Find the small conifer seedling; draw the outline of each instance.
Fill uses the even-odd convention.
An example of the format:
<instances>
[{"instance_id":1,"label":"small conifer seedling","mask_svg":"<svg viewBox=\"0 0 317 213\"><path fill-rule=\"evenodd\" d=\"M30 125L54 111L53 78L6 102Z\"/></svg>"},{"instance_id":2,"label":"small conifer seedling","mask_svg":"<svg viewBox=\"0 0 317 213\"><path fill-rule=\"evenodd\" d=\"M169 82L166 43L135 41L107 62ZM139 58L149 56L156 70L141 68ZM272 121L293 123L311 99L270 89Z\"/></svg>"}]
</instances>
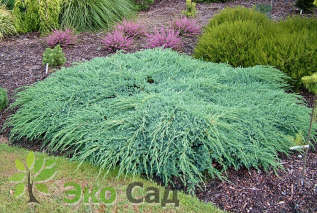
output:
<instances>
[{"instance_id":1,"label":"small conifer seedling","mask_svg":"<svg viewBox=\"0 0 317 213\"><path fill-rule=\"evenodd\" d=\"M49 67L54 67L61 66L65 64L66 60L65 54L64 54L60 45L57 45L56 47L52 49L50 48L46 48L45 52L43 54L43 65L49 64Z\"/></svg>"}]
</instances>

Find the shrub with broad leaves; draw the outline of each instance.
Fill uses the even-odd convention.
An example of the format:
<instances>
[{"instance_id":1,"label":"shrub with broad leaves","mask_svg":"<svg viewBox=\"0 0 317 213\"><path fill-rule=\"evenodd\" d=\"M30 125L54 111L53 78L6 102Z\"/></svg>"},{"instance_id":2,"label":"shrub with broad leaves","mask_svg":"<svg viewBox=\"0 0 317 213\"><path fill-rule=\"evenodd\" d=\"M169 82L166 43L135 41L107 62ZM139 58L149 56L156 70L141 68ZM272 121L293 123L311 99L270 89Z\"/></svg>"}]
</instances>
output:
<instances>
[{"instance_id":1,"label":"shrub with broad leaves","mask_svg":"<svg viewBox=\"0 0 317 213\"><path fill-rule=\"evenodd\" d=\"M179 36L179 32L176 31L172 29L166 29L162 28L159 30L156 29L153 34L147 34L147 47L150 48L162 47L166 48L170 48L176 50L181 49L182 45L182 42L180 37Z\"/></svg>"},{"instance_id":2,"label":"shrub with broad leaves","mask_svg":"<svg viewBox=\"0 0 317 213\"><path fill-rule=\"evenodd\" d=\"M192 19L186 18L188 17L183 17L183 18L176 20L173 24L173 29L179 32L180 35L185 35L187 36L196 35L200 34L201 30L196 21Z\"/></svg>"},{"instance_id":3,"label":"shrub with broad leaves","mask_svg":"<svg viewBox=\"0 0 317 213\"><path fill-rule=\"evenodd\" d=\"M128 50L132 44L134 40L125 35L121 31L115 30L114 32L108 33L102 42L105 46L108 51L112 53L113 53L119 50Z\"/></svg>"},{"instance_id":4,"label":"shrub with broad leaves","mask_svg":"<svg viewBox=\"0 0 317 213\"><path fill-rule=\"evenodd\" d=\"M59 45L63 47L66 46L74 44L76 40L76 38L72 30L68 29L64 30L66 31L58 30L56 30L51 33L47 38L47 42L50 47L54 47L57 45Z\"/></svg>"},{"instance_id":5,"label":"shrub with broad leaves","mask_svg":"<svg viewBox=\"0 0 317 213\"><path fill-rule=\"evenodd\" d=\"M131 38L138 38L144 35L145 35L145 31L143 26L138 23L124 20L123 22L115 27L115 30L122 32L125 35Z\"/></svg>"}]
</instances>

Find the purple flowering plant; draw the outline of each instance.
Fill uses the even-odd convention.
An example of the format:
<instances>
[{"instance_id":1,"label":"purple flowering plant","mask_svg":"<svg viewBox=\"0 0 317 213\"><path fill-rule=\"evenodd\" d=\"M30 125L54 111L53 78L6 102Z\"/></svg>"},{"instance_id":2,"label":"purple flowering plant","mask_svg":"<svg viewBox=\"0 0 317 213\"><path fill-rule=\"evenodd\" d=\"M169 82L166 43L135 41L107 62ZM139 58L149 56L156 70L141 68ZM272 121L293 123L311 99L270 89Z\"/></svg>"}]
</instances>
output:
<instances>
[{"instance_id":1,"label":"purple flowering plant","mask_svg":"<svg viewBox=\"0 0 317 213\"><path fill-rule=\"evenodd\" d=\"M154 33L150 34L147 34L147 47L150 48L161 47L166 48L170 48L176 50L177 50L181 49L182 45L182 42L180 37L179 36L179 32L176 31L172 29L166 29L162 28L159 30L155 29Z\"/></svg>"},{"instance_id":2,"label":"purple flowering plant","mask_svg":"<svg viewBox=\"0 0 317 213\"><path fill-rule=\"evenodd\" d=\"M121 32L125 35L131 38L139 38L144 35L145 35L145 31L143 26L138 23L130 21L124 20L123 22L115 27L115 31L119 31Z\"/></svg>"},{"instance_id":3,"label":"purple flowering plant","mask_svg":"<svg viewBox=\"0 0 317 213\"><path fill-rule=\"evenodd\" d=\"M102 42L105 46L108 51L112 53L114 53L119 50L128 50L131 46L133 43L133 39L123 34L123 32L116 30L115 31L108 33L105 37Z\"/></svg>"},{"instance_id":4,"label":"purple flowering plant","mask_svg":"<svg viewBox=\"0 0 317 213\"><path fill-rule=\"evenodd\" d=\"M176 20L172 25L174 30L178 31L180 35L191 36L200 34L201 30L201 29L198 24L194 19L190 19L186 17L183 17L183 18Z\"/></svg>"},{"instance_id":5,"label":"purple flowering plant","mask_svg":"<svg viewBox=\"0 0 317 213\"><path fill-rule=\"evenodd\" d=\"M76 36L74 34L72 30L68 29L64 30L54 30L47 38L47 43L50 47L54 47L58 45L62 46L63 47L74 44L76 40Z\"/></svg>"}]
</instances>

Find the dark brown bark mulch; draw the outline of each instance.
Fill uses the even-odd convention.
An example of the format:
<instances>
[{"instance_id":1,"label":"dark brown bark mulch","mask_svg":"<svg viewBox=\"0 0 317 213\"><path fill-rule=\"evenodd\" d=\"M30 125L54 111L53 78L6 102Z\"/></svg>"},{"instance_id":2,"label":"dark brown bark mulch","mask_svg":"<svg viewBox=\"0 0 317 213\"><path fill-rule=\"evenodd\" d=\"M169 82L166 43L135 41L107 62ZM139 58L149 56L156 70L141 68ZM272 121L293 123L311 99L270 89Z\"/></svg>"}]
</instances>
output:
<instances>
[{"instance_id":1,"label":"dark brown bark mulch","mask_svg":"<svg viewBox=\"0 0 317 213\"><path fill-rule=\"evenodd\" d=\"M222 209L232 212L313 212L317 212L317 153L309 153L309 160L307 166L307 172L304 179L304 185L301 185L300 180L303 167L303 154L292 154L289 158L283 159L282 163L284 168L283 170L279 170L276 175L272 172L266 173L262 171L251 170L249 171L245 169L237 171L228 171L228 182L214 181L210 181L206 183L206 188L197 192L196 195L202 200L206 202L211 202Z\"/></svg>"}]
</instances>

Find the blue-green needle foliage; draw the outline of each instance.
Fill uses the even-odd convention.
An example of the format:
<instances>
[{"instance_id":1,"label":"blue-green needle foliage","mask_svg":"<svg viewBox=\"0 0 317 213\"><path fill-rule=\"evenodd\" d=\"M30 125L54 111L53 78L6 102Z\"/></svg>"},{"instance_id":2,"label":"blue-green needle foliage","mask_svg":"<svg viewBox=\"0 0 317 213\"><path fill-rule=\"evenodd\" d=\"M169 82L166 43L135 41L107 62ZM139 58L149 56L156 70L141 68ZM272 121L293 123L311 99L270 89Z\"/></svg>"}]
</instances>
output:
<instances>
[{"instance_id":1,"label":"blue-green needle foliage","mask_svg":"<svg viewBox=\"0 0 317 213\"><path fill-rule=\"evenodd\" d=\"M61 70L53 74L48 78L18 93L17 98L12 107L18 107L17 111L6 124L11 127L11 139L18 140L24 137L30 140L42 139L50 151L73 151L72 158L81 161L88 161L103 168L120 167L120 173L145 174L150 178L157 176L166 184L171 183L175 177L179 178L190 191L207 177L216 177L229 168L238 169L242 167L262 169L279 168L278 153L288 153L297 133L308 129L309 109L305 107L300 97L294 94L287 94L280 88L285 86L283 73L270 67L258 66L250 68L233 68L228 65L199 61L169 50L153 49L130 54L118 54L105 58L97 58L85 63ZM215 169L213 162L219 165Z\"/></svg>"}]
</instances>

